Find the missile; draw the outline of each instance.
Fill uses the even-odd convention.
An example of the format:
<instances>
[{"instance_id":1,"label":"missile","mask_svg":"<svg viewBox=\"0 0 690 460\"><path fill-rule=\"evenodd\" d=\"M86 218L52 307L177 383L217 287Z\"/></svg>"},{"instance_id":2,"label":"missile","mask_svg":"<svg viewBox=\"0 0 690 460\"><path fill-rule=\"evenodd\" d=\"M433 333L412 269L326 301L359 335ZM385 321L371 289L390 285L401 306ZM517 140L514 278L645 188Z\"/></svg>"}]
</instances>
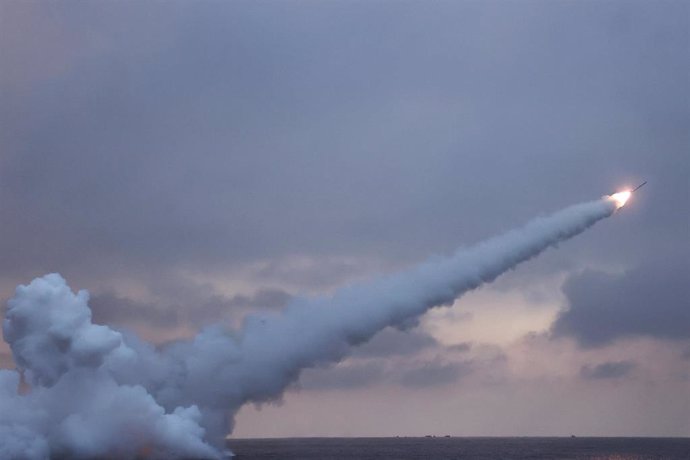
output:
<instances>
[{"instance_id":1,"label":"missile","mask_svg":"<svg viewBox=\"0 0 690 460\"><path fill-rule=\"evenodd\" d=\"M607 196L611 199L616 203L618 209L624 207L631 195L645 185L648 181L644 181L635 188L631 190L630 189L614 193Z\"/></svg>"},{"instance_id":2,"label":"missile","mask_svg":"<svg viewBox=\"0 0 690 460\"><path fill-rule=\"evenodd\" d=\"M632 190L631 189L631 193L632 193L636 191L642 187L648 182L646 181L645 181L639 185Z\"/></svg>"},{"instance_id":3,"label":"missile","mask_svg":"<svg viewBox=\"0 0 690 460\"><path fill-rule=\"evenodd\" d=\"M609 195L610 196L617 195L615 194L622 193L629 193L631 194L635 192L642 187L647 184L647 181L645 181L643 182L637 186L635 188L624 191L618 192L614 192Z\"/></svg>"}]
</instances>

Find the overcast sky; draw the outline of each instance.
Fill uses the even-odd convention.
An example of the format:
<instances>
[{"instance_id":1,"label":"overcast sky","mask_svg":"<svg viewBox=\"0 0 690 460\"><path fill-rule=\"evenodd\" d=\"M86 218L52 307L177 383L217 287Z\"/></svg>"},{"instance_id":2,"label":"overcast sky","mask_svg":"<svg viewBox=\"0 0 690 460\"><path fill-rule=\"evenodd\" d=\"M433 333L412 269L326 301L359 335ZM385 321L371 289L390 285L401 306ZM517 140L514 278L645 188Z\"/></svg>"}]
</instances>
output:
<instances>
[{"instance_id":1,"label":"overcast sky","mask_svg":"<svg viewBox=\"0 0 690 460\"><path fill-rule=\"evenodd\" d=\"M408 266L520 225L533 217L649 180L625 210L583 235L459 301L450 309L433 311L409 331L386 330L337 367L307 371L279 405L245 408L238 418L235 436L460 435L690 435L690 4L686 1L300 1L100 2L0 1L0 296L7 300L16 285L48 272L59 271L73 288L90 289L95 320L134 330L158 344L189 335L203 325L220 322L232 326L252 311L278 311L293 296L329 292L341 285ZM7 346L2 345L0 365L11 367Z\"/></svg>"}]
</instances>

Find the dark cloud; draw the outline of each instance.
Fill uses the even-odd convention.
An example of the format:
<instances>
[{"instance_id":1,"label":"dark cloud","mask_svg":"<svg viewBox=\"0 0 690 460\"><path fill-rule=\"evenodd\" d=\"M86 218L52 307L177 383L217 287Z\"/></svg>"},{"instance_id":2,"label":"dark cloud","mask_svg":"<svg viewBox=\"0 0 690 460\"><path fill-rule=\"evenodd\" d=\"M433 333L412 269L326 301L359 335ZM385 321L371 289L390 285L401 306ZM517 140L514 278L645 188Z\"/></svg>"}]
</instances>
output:
<instances>
[{"instance_id":1,"label":"dark cloud","mask_svg":"<svg viewBox=\"0 0 690 460\"><path fill-rule=\"evenodd\" d=\"M96 323L103 324L139 324L157 327L167 327L183 325L199 326L225 320L236 319L249 311L262 308L276 309L283 306L292 298L289 294L281 290L269 288L259 290L251 296L239 294L232 297L225 297L217 294L207 293L183 304L177 303L150 303L137 301L117 294L113 292L105 292L91 296L89 304L93 313L93 318Z\"/></svg>"},{"instance_id":2,"label":"dark cloud","mask_svg":"<svg viewBox=\"0 0 690 460\"><path fill-rule=\"evenodd\" d=\"M412 369L405 371L398 379L398 383L406 387L418 388L443 385L450 384L471 373L473 369L473 364L468 361L463 362L447 363L428 362Z\"/></svg>"},{"instance_id":3,"label":"dark cloud","mask_svg":"<svg viewBox=\"0 0 690 460\"><path fill-rule=\"evenodd\" d=\"M354 356L363 357L387 357L399 355L413 355L424 350L437 348L441 345L430 335L418 329L407 331L402 331L392 328L388 328L375 336L371 341L357 348L354 352Z\"/></svg>"},{"instance_id":4,"label":"dark cloud","mask_svg":"<svg viewBox=\"0 0 690 460\"><path fill-rule=\"evenodd\" d=\"M570 336L575 338L584 347L605 345L619 338L639 336L653 337L663 339L690 339L690 258L681 246L678 252L662 259L651 259L638 267L619 275L615 275L593 271L587 271L571 277L564 284L563 291L568 301L568 308L560 314L552 327L554 337Z\"/></svg>"},{"instance_id":5,"label":"dark cloud","mask_svg":"<svg viewBox=\"0 0 690 460\"><path fill-rule=\"evenodd\" d=\"M180 322L179 313L176 308L166 309L160 306L150 303L145 303L136 301L129 298L120 296L112 292L107 292L95 295L92 295L89 302L94 322L100 324L137 324L137 323L159 327L177 326Z\"/></svg>"},{"instance_id":6,"label":"dark cloud","mask_svg":"<svg viewBox=\"0 0 690 460\"><path fill-rule=\"evenodd\" d=\"M352 389L370 386L381 381L384 376L385 365L380 362L373 362L369 362L340 365L333 368L323 369L313 369L303 372L297 385L298 388L306 390L343 390Z\"/></svg>"},{"instance_id":7,"label":"dark cloud","mask_svg":"<svg viewBox=\"0 0 690 460\"><path fill-rule=\"evenodd\" d=\"M270 288L264 288L259 290L250 296L239 294L226 300L229 306L234 306L250 308L269 308L273 309L285 306L292 298L290 294L280 289Z\"/></svg>"},{"instance_id":8,"label":"dark cloud","mask_svg":"<svg viewBox=\"0 0 690 460\"><path fill-rule=\"evenodd\" d=\"M613 361L611 362L606 362L593 366L587 365L581 366L580 373L581 377L592 380L607 379L614 379L626 376L637 366L633 361Z\"/></svg>"},{"instance_id":9,"label":"dark cloud","mask_svg":"<svg viewBox=\"0 0 690 460\"><path fill-rule=\"evenodd\" d=\"M271 260L253 273L258 279L270 282L281 282L297 286L303 289L318 289L331 288L339 285L346 281L356 280L380 272L381 268L372 265L371 261L361 259L330 257L315 258L311 257L299 257L294 259L280 260Z\"/></svg>"},{"instance_id":10,"label":"dark cloud","mask_svg":"<svg viewBox=\"0 0 690 460\"><path fill-rule=\"evenodd\" d=\"M443 362L437 361L424 363L399 361L392 367L389 361L373 360L361 360L356 357L353 361L332 368L316 369L309 369L302 373L296 388L304 390L344 390L368 387L378 384L394 384L409 388L419 388L448 385L454 383L473 372L475 366L471 361L453 362Z\"/></svg>"},{"instance_id":11,"label":"dark cloud","mask_svg":"<svg viewBox=\"0 0 690 460\"><path fill-rule=\"evenodd\" d=\"M472 343L470 342L463 342L461 343L455 344L445 347L449 351L463 353L469 352L472 348Z\"/></svg>"}]
</instances>

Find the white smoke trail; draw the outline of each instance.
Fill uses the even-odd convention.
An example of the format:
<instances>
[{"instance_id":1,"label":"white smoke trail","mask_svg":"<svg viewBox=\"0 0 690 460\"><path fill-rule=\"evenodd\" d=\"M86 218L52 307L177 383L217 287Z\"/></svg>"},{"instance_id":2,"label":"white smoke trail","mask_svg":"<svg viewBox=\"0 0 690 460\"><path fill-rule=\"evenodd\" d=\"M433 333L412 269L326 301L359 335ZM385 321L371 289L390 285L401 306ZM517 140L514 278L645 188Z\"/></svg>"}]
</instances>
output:
<instances>
[{"instance_id":1,"label":"white smoke trail","mask_svg":"<svg viewBox=\"0 0 690 460\"><path fill-rule=\"evenodd\" d=\"M191 340L178 342L160 352L138 339L92 323L86 291L74 294L60 276L54 273L34 280L27 286L19 286L9 303L2 329L18 367L23 370L32 391L20 392L20 375L18 371L0 370L0 459L44 459L57 456L76 458L112 457L123 458L220 458L224 437L237 410L246 403L276 399L297 378L301 369L342 359L352 346L366 341L386 326L404 324L436 306L451 304L458 297L549 248L581 232L616 211L616 202L608 198L572 206L548 217L536 219L524 227L489 240L444 259L434 259L415 268L337 291L332 297L293 300L279 317L250 317L239 332L233 333L217 328L206 328Z\"/></svg>"}]
</instances>

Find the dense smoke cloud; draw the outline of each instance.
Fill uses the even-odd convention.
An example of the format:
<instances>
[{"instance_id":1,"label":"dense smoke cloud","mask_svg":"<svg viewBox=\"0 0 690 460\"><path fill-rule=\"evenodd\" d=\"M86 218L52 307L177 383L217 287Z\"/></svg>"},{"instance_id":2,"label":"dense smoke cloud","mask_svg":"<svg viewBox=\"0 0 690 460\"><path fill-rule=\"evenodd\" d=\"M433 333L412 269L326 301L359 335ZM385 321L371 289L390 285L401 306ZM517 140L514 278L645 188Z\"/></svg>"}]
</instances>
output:
<instances>
[{"instance_id":1,"label":"dense smoke cloud","mask_svg":"<svg viewBox=\"0 0 690 460\"><path fill-rule=\"evenodd\" d=\"M616 205L606 198L566 208L550 217L538 218L524 227L460 251L447 258L436 258L409 270L343 288L330 297L293 299L280 315L248 317L239 331L228 331L216 326L205 329L191 340L176 342L159 351L134 337L92 322L86 290L73 293L62 277L54 273L35 280L26 286L19 286L9 304L3 327L4 335L31 390L23 394L19 371L0 371L0 458L41 459L60 454L79 459L102 456L168 458L219 458L234 415L246 402L262 402L277 399L304 369L341 360L350 352L351 347L365 342L387 326L403 326L433 307L450 304L461 294L493 280L516 265L577 234L614 212ZM440 366L434 379L453 380L467 370ZM418 375L410 375L402 384L418 387L430 384Z\"/></svg>"},{"instance_id":2,"label":"dense smoke cloud","mask_svg":"<svg viewBox=\"0 0 690 460\"><path fill-rule=\"evenodd\" d=\"M177 407L169 411L162 407L146 389L146 379L163 370L152 349L132 341L126 344L123 335L105 326L92 324L86 290L74 294L60 275L52 274L35 280L27 286L19 286L9 306L3 328L5 339L11 346L15 362L31 386L31 391L25 395L18 394L20 374L14 371L0 370L0 458L39 459L62 455L81 458L94 458L106 455L126 458L146 453L154 457L163 457L169 453L183 457L217 457L217 451L202 440L205 431L200 425L201 414L197 406Z\"/></svg>"}]
</instances>

